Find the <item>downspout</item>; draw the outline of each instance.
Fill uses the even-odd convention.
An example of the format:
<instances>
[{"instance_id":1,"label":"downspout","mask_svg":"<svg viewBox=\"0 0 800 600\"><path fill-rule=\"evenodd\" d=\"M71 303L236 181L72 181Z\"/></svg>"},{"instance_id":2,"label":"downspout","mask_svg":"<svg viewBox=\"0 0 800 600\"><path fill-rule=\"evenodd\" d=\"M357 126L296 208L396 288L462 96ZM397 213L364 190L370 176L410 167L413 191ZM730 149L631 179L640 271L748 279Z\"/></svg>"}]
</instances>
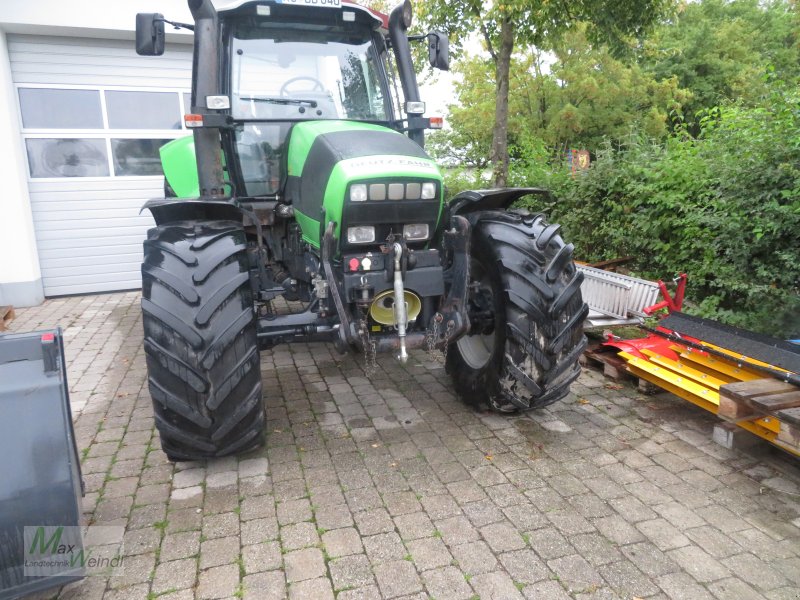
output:
<instances>
[{"instance_id":1,"label":"downspout","mask_svg":"<svg viewBox=\"0 0 800 600\"><path fill-rule=\"evenodd\" d=\"M188 5L195 21L191 110L193 114L208 115L214 114L206 106L206 96L219 95L219 81L221 72L220 57L220 34L217 13L210 0L188 0ZM225 195L223 170L221 160L221 150L220 129L210 127L196 127L193 132L197 164L200 198L205 199L218 199Z\"/></svg>"},{"instance_id":2,"label":"downspout","mask_svg":"<svg viewBox=\"0 0 800 600\"><path fill-rule=\"evenodd\" d=\"M413 102L421 100L407 35L407 29L412 19L412 8L409 0L395 7L390 14L389 21L389 34L403 90L404 97L406 102ZM409 138L424 148L424 128L414 128L408 131Z\"/></svg>"}]
</instances>

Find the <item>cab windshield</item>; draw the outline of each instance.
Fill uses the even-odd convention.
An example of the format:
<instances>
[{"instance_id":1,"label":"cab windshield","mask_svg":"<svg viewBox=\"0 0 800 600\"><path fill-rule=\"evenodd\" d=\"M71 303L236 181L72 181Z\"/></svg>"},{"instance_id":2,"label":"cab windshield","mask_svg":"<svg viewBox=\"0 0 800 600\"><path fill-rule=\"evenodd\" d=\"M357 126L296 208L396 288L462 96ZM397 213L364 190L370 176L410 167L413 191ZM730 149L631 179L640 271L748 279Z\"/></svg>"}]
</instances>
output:
<instances>
[{"instance_id":1,"label":"cab windshield","mask_svg":"<svg viewBox=\"0 0 800 600\"><path fill-rule=\"evenodd\" d=\"M237 119L273 120L298 119L352 119L376 121L387 121L387 113L379 78L378 61L369 29L350 31L313 30L306 23L301 30L292 24L263 23L255 26L240 26L234 31L231 45L232 57L232 115Z\"/></svg>"},{"instance_id":2,"label":"cab windshield","mask_svg":"<svg viewBox=\"0 0 800 600\"><path fill-rule=\"evenodd\" d=\"M390 113L381 83L380 58L373 43L372 32L368 27L343 30L303 23L245 22L232 27L230 42L231 68L230 72L231 112L234 119L245 122L236 129L235 143L238 162L246 196L266 196L278 193L283 179L282 167L287 134L293 122L310 119L342 119L376 121L388 121Z\"/></svg>"}]
</instances>

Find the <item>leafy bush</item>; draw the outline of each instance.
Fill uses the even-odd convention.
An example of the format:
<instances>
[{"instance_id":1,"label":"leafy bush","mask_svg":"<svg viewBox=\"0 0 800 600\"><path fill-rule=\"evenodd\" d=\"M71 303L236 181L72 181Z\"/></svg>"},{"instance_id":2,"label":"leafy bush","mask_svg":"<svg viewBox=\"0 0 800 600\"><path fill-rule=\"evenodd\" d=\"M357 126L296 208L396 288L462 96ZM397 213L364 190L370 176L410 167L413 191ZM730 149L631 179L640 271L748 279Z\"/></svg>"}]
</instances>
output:
<instances>
[{"instance_id":1,"label":"leafy bush","mask_svg":"<svg viewBox=\"0 0 800 600\"><path fill-rule=\"evenodd\" d=\"M546 211L554 222L560 222L580 259L590 261L629 255L633 257L632 269L646 278L668 278L682 271L690 275L687 297L695 303L692 311L727 323L783 337L800 335L800 95L790 87L773 82L771 95L755 108L731 105L709 111L701 119L701 135L695 139L680 130L662 144L632 135L623 146L601 148L589 170L573 177L564 164L547 166L536 143L527 150L517 148L521 160L512 163L512 184L550 187L559 200L544 206L539 198L529 200L533 209Z\"/></svg>"}]
</instances>

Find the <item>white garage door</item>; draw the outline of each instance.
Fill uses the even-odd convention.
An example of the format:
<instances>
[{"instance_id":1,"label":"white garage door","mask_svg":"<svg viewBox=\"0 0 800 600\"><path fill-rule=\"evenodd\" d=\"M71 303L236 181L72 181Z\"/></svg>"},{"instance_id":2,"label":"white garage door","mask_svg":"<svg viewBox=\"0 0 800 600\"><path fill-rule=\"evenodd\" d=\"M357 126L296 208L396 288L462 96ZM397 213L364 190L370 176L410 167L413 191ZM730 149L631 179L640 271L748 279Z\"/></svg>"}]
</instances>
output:
<instances>
[{"instance_id":1,"label":"white garage door","mask_svg":"<svg viewBox=\"0 0 800 600\"><path fill-rule=\"evenodd\" d=\"M17 93L24 147L27 154L29 188L45 296L141 288L140 264L145 231L154 224L148 212L139 214L142 204L150 198L163 197L163 179L157 149L171 139L187 135L182 123L191 83L191 45L168 47L164 57L138 57L131 41L101 40L16 35L8 37L12 73Z\"/></svg>"}]
</instances>

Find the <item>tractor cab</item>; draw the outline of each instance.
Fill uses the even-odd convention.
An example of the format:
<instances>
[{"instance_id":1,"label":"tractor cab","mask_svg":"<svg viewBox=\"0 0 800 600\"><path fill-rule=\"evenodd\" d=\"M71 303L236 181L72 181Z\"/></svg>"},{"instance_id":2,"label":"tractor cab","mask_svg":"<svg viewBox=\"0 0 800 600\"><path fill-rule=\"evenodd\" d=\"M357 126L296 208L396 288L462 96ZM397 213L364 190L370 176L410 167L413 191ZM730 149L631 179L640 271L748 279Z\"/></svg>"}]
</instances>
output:
<instances>
[{"instance_id":1,"label":"tractor cab","mask_svg":"<svg viewBox=\"0 0 800 600\"><path fill-rule=\"evenodd\" d=\"M232 147L237 157L243 186L242 195L250 197L278 194L285 176L285 144L289 130L297 122L313 120L354 120L390 125L396 120L386 70L386 45L381 30L384 21L367 9L357 6L340 9L325 7L304 8L288 5L251 4L225 13L223 52L230 60L226 91L230 98L230 115L237 124Z\"/></svg>"},{"instance_id":2,"label":"tractor cab","mask_svg":"<svg viewBox=\"0 0 800 600\"><path fill-rule=\"evenodd\" d=\"M425 120L409 49L409 40L428 41L431 66L448 69L448 43L445 35L438 32L408 37L412 11L409 1L397 7L390 17L354 3L337 0L307 2L245 1L217 8L208 0L189 0L196 25L175 23L158 14L137 14L137 52L144 55L160 55L164 49L164 23L194 29L196 70L193 78L192 114L187 116L187 127L219 128L226 182L221 195L243 198L281 197L286 182L287 142L291 129L296 123L319 120L337 120L378 124L406 133L422 147L424 130L431 127L429 118ZM166 179L179 197L203 195L203 172L197 190L195 185L182 185L186 170L197 169L181 160L178 165L164 164ZM169 147L166 153L185 157L195 154L195 146L186 140L173 143L191 147L189 152L178 152ZM219 191L219 185L208 186L205 192ZM400 99L396 70L405 101Z\"/></svg>"}]
</instances>

